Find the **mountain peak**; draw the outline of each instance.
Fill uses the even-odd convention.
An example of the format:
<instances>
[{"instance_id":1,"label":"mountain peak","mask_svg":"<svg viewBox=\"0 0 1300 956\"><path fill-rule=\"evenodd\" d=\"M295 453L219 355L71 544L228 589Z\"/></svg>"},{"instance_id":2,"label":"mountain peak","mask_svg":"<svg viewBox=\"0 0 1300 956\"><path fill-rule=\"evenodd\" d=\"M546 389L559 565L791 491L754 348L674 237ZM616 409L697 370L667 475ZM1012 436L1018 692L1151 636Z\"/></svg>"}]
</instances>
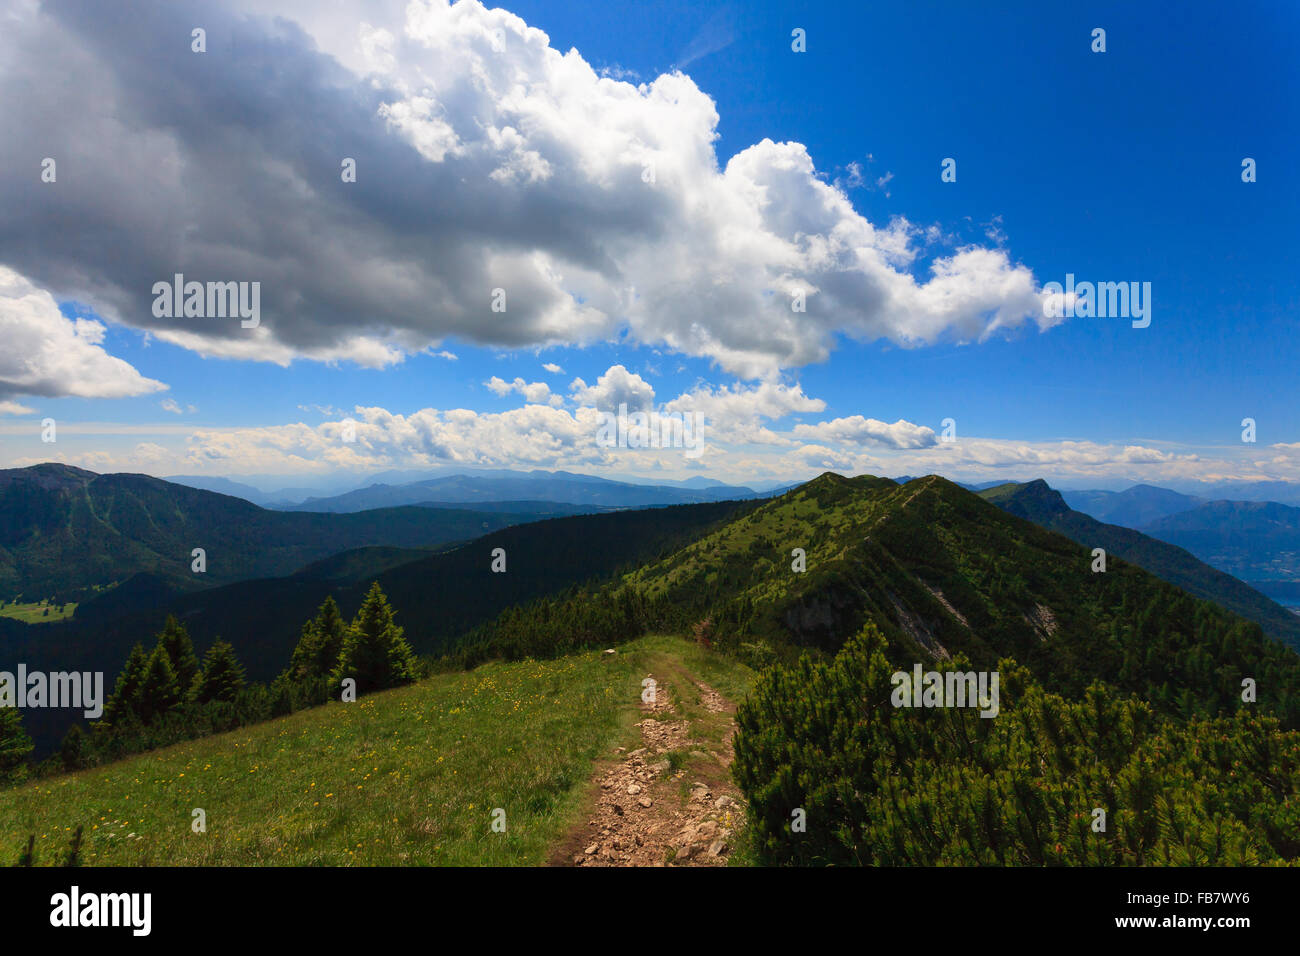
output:
<instances>
[{"instance_id":1,"label":"mountain peak","mask_svg":"<svg viewBox=\"0 0 1300 956\"><path fill-rule=\"evenodd\" d=\"M76 486L81 486L100 477L97 473L58 462L46 462L26 467L0 470L0 487L12 485L32 485L48 490L56 490Z\"/></svg>"},{"instance_id":2,"label":"mountain peak","mask_svg":"<svg viewBox=\"0 0 1300 956\"><path fill-rule=\"evenodd\" d=\"M833 471L826 471L810 481L805 483L805 487L814 487L824 485L842 486L852 480Z\"/></svg>"},{"instance_id":3,"label":"mountain peak","mask_svg":"<svg viewBox=\"0 0 1300 956\"><path fill-rule=\"evenodd\" d=\"M979 496L1013 514L1041 524L1054 515L1066 513L1071 510L1060 493L1041 478L1022 483L1009 482L976 492Z\"/></svg>"}]
</instances>

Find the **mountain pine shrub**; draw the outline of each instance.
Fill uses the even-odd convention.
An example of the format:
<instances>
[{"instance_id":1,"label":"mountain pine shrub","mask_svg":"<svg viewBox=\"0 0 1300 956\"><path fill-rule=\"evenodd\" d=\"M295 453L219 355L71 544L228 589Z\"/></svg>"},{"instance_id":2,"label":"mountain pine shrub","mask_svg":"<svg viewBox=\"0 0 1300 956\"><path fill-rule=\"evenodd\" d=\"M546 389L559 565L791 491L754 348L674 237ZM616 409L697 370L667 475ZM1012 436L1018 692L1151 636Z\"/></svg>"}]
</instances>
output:
<instances>
[{"instance_id":1,"label":"mountain pine shrub","mask_svg":"<svg viewBox=\"0 0 1300 956\"><path fill-rule=\"evenodd\" d=\"M1235 714L1187 719L1162 716L1149 705L1096 682L1075 700L1047 692L1015 661L1001 661L999 716L984 719L975 708L894 708L886 642L870 623L829 662L806 658L767 671L738 713L733 774L748 799L755 852L766 865L1235 865L1300 861L1300 732L1284 731L1276 718L1244 705ZM791 832L797 809L805 812L806 832ZM1096 809L1105 811L1105 831L1095 829Z\"/></svg>"}]
</instances>

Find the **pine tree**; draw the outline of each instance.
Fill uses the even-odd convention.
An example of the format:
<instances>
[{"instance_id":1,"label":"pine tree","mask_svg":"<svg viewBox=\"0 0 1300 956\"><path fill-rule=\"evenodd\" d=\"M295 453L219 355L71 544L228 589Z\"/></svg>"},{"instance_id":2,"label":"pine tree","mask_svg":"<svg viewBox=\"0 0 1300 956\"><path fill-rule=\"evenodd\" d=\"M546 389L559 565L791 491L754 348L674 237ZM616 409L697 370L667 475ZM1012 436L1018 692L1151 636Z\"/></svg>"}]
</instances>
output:
<instances>
[{"instance_id":1,"label":"pine tree","mask_svg":"<svg viewBox=\"0 0 1300 956\"><path fill-rule=\"evenodd\" d=\"M141 684L135 702L135 710L143 723L148 724L178 705L182 698L180 687L170 657L160 642L148 659Z\"/></svg>"},{"instance_id":2,"label":"pine tree","mask_svg":"<svg viewBox=\"0 0 1300 956\"><path fill-rule=\"evenodd\" d=\"M187 629L170 613L165 622L163 630L158 636L158 644L167 654L177 681L180 693L183 697L190 694L199 671L199 661Z\"/></svg>"},{"instance_id":3,"label":"pine tree","mask_svg":"<svg viewBox=\"0 0 1300 956\"><path fill-rule=\"evenodd\" d=\"M327 676L337 667L348 628L333 597L328 595L318 610L316 618L303 624L301 637L290 660L290 675L296 679Z\"/></svg>"},{"instance_id":4,"label":"pine tree","mask_svg":"<svg viewBox=\"0 0 1300 956\"><path fill-rule=\"evenodd\" d=\"M33 749L33 743L23 727L20 712L16 707L0 707L0 783L10 783L23 779L26 775L26 759Z\"/></svg>"},{"instance_id":5,"label":"pine tree","mask_svg":"<svg viewBox=\"0 0 1300 956\"><path fill-rule=\"evenodd\" d=\"M346 636L338 663L330 677L336 687L344 678L355 678L358 694L407 683L415 679L417 666L413 652L403 637L403 629L394 623L394 613L378 583L374 581Z\"/></svg>"},{"instance_id":6,"label":"pine tree","mask_svg":"<svg viewBox=\"0 0 1300 956\"><path fill-rule=\"evenodd\" d=\"M244 668L237 659L233 646L226 641L218 640L205 653L201 673L195 683L195 700L200 704L214 701L234 702L245 682Z\"/></svg>"},{"instance_id":7,"label":"pine tree","mask_svg":"<svg viewBox=\"0 0 1300 956\"><path fill-rule=\"evenodd\" d=\"M140 715L136 711L136 705L148 663L149 657L141 644L137 642L132 650L122 672L117 679L114 690L105 708L104 720L110 725L118 725Z\"/></svg>"}]
</instances>

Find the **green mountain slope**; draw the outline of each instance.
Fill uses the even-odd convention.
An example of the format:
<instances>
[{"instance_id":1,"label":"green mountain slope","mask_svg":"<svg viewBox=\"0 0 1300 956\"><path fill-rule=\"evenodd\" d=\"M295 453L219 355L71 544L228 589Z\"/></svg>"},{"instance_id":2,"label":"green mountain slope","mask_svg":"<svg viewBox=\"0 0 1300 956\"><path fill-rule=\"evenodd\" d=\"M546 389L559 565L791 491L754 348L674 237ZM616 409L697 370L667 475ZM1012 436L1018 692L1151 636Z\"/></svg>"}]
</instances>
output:
<instances>
[{"instance_id":1,"label":"green mountain slope","mask_svg":"<svg viewBox=\"0 0 1300 956\"><path fill-rule=\"evenodd\" d=\"M1145 698L1164 711L1197 714L1232 710L1239 703L1243 676L1257 680L1261 702L1293 723L1300 720L1300 656L1264 636L1257 625L1195 598L1129 562L1111 556L1105 573L1092 573L1090 548L1000 509L983 498L935 475L901 485L871 476L848 479L829 473L707 534L671 556L626 576L614 616L635 617L635 597L647 603L647 619L684 627L708 619L716 640L736 646L761 640L831 651L870 620L883 632L895 661L940 660L963 654L978 667L991 668L1003 656L1015 657L1051 690L1077 697L1096 679ZM542 634L546 616L564 615L552 607L535 619L516 617L483 638L506 648L522 634ZM794 548L806 550L806 572L792 571Z\"/></svg>"},{"instance_id":2,"label":"green mountain slope","mask_svg":"<svg viewBox=\"0 0 1300 956\"><path fill-rule=\"evenodd\" d=\"M179 591L168 578L139 574L111 591L80 606L73 621L36 626L0 619L0 660L25 661L32 670L104 670L112 682L136 641L150 644L169 612L185 623L200 653L219 637L230 641L252 680L269 680L286 667L304 622L313 617L326 596L333 595L349 619L356 612L371 581L377 579L398 612L398 621L417 654L439 654L451 648L459 637L510 607L651 561L673 551L715 525L757 505L753 502L724 502L577 516L513 525L452 549L445 549L396 566L386 566L395 552L382 549L344 552L283 577L254 579L195 591ZM43 753L61 738L75 718L70 711L48 709L28 714L28 728ZM507 552L507 572L492 573L492 552L499 547ZM362 515L294 515L331 520L380 514L373 511ZM433 509L400 509L419 514Z\"/></svg>"},{"instance_id":3,"label":"green mountain slope","mask_svg":"<svg viewBox=\"0 0 1300 956\"><path fill-rule=\"evenodd\" d=\"M660 675L682 660L720 686L748 684L747 669L723 658L708 657L680 638L648 638L608 656L594 652L553 661L486 666L475 671L438 675L413 685L368 696L354 704L334 703L263 723L121 760L101 767L0 791L0 860L15 861L32 834L38 867L62 862L72 830L84 826L83 864L94 866L540 865L547 860L555 843L577 824L585 827L584 802L595 759L641 738L632 723L639 717L642 679L649 669ZM194 807L205 809L208 832L197 836L190 828ZM491 830L496 807L506 811L505 833Z\"/></svg>"},{"instance_id":4,"label":"green mountain slope","mask_svg":"<svg viewBox=\"0 0 1300 956\"><path fill-rule=\"evenodd\" d=\"M54 463L0 472L0 597L34 599L54 594L73 600L87 589L106 586L145 571L185 584L218 585L245 579L289 574L306 564L344 550L368 546L428 548L465 540L530 519L530 513L408 507L345 515L268 511L241 499L133 474L100 475ZM198 547L206 552L206 573L191 573L192 551Z\"/></svg>"},{"instance_id":5,"label":"green mountain slope","mask_svg":"<svg viewBox=\"0 0 1300 956\"><path fill-rule=\"evenodd\" d=\"M1124 527L1103 523L1069 508L1060 494L1039 480L1023 484L1009 483L979 492L980 496L1009 512L1064 535L1090 550L1097 547L1145 569L1191 594L1214 603L1259 624L1269 636L1300 650L1300 619L1242 581L1207 564L1183 548ZM1256 506L1246 503L1219 503L1245 506L1255 510ZM1238 540L1253 540L1253 532Z\"/></svg>"}]
</instances>

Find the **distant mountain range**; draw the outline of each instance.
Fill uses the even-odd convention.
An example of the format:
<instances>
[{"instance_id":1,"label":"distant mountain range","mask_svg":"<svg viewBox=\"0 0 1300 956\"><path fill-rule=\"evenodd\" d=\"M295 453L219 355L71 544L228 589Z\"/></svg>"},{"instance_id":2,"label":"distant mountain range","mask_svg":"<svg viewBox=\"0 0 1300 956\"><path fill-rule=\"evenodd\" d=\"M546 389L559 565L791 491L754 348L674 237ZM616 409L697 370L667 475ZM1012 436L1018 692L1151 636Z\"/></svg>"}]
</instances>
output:
<instances>
[{"instance_id":1,"label":"distant mountain range","mask_svg":"<svg viewBox=\"0 0 1300 956\"><path fill-rule=\"evenodd\" d=\"M1069 508L1063 494L1052 489L1042 479L1022 484L1009 483L981 491L980 496L1010 513L1062 534L1088 549L1101 548L1108 554L1137 565L1196 596L1213 602L1259 624L1267 634L1300 650L1300 618L1241 580L1198 558L1196 552L1128 528L1102 522Z\"/></svg>"},{"instance_id":2,"label":"distant mountain range","mask_svg":"<svg viewBox=\"0 0 1300 956\"><path fill-rule=\"evenodd\" d=\"M1131 528L1139 528L1155 520L1184 511L1188 511L1204 503L1205 499L1150 485L1140 484L1119 492L1109 491L1059 491L1063 499L1071 508L1104 522Z\"/></svg>"},{"instance_id":3,"label":"distant mountain range","mask_svg":"<svg viewBox=\"0 0 1300 956\"><path fill-rule=\"evenodd\" d=\"M332 497L310 498L285 510L342 513L350 513L377 508L435 503L471 504L483 500L499 501L522 499L601 507L633 508L714 501L751 499L759 496L752 488L702 482L675 486L638 484L560 472L504 475L460 474L393 485L381 483Z\"/></svg>"},{"instance_id":4,"label":"distant mountain range","mask_svg":"<svg viewBox=\"0 0 1300 956\"><path fill-rule=\"evenodd\" d=\"M1123 491L1061 491L1061 496L1070 507L1107 523L1137 530L1148 536L1179 546L1216 568L1248 583L1271 598L1292 605L1300 604L1300 508L1278 502L1250 500L1211 500L1149 485L1138 485ZM1269 491L1293 495L1286 482L1240 483L1223 484L1223 490L1257 494Z\"/></svg>"},{"instance_id":5,"label":"distant mountain range","mask_svg":"<svg viewBox=\"0 0 1300 956\"><path fill-rule=\"evenodd\" d=\"M1294 605L1300 597L1300 508L1273 502L1215 501L1151 522L1142 529L1145 533L1181 546L1216 567L1253 584L1262 591Z\"/></svg>"},{"instance_id":6,"label":"distant mountain range","mask_svg":"<svg viewBox=\"0 0 1300 956\"><path fill-rule=\"evenodd\" d=\"M289 574L307 564L352 548L368 546L433 549L515 524L581 510L549 502L493 504L475 510L416 507L382 509L363 515L292 513L264 509L238 498L133 474L99 474L59 464L44 464L22 469L0 470L0 598L33 600L54 596L68 602L146 571L184 588L214 586L239 580ZM193 549L203 549L206 568L202 574L192 571Z\"/></svg>"},{"instance_id":7,"label":"distant mountain range","mask_svg":"<svg viewBox=\"0 0 1300 956\"><path fill-rule=\"evenodd\" d=\"M314 494L319 494L319 490L303 488L285 488L267 493L251 485L222 477L192 476L169 476L162 480L185 486L241 498L262 507L271 508L286 507L299 502Z\"/></svg>"},{"instance_id":8,"label":"distant mountain range","mask_svg":"<svg viewBox=\"0 0 1300 956\"><path fill-rule=\"evenodd\" d=\"M1300 483L1284 481L1225 481L1201 483L1187 486L1181 490L1205 500L1273 501L1294 506L1300 506Z\"/></svg>"},{"instance_id":9,"label":"distant mountain range","mask_svg":"<svg viewBox=\"0 0 1300 956\"><path fill-rule=\"evenodd\" d=\"M411 470L384 471L338 491L286 486L268 492L248 482L225 477L195 476L169 476L165 481L239 497L263 507L281 510L326 511L344 512L400 504L421 504L432 501L451 504L489 500L541 500L580 505L615 507L639 507L720 500L742 499L781 493L801 483L769 480L741 487L701 475L685 479L656 479L637 477L614 479L563 471L486 469L469 472L431 473Z\"/></svg>"}]
</instances>

